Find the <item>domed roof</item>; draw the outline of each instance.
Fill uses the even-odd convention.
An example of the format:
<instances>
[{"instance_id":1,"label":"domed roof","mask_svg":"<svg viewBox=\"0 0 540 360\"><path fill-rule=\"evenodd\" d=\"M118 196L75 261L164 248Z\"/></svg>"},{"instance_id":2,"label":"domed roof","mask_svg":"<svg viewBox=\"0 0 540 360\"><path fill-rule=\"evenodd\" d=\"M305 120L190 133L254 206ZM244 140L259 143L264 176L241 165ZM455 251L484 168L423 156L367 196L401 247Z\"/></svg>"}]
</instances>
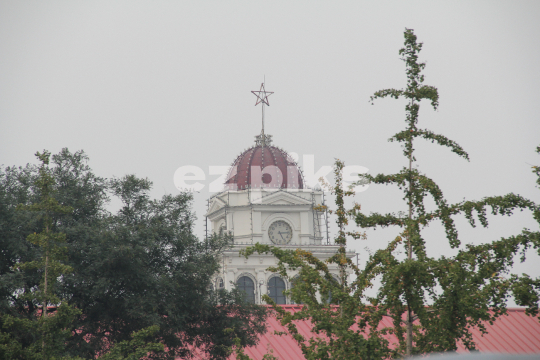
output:
<instances>
[{"instance_id":1,"label":"domed roof","mask_svg":"<svg viewBox=\"0 0 540 360\"><path fill-rule=\"evenodd\" d=\"M303 189L304 184L302 175L297 165L288 153L281 149L270 145L258 144L246 150L236 158L229 171L225 185L225 190L241 190L249 188L259 189L260 188L272 188Z\"/></svg>"}]
</instances>

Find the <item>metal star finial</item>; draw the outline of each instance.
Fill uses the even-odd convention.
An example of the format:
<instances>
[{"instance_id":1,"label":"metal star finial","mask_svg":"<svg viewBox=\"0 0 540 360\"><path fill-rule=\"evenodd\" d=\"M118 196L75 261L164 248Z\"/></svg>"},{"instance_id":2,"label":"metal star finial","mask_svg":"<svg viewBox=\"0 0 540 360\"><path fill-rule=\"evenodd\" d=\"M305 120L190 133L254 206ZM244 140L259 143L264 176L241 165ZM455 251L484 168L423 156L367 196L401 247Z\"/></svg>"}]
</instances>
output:
<instances>
[{"instance_id":1,"label":"metal star finial","mask_svg":"<svg viewBox=\"0 0 540 360\"><path fill-rule=\"evenodd\" d=\"M271 145L272 141L272 135L266 135L264 131L265 109L265 105L269 106L268 97L274 93L272 92L266 91L264 81L261 86L259 91L250 91L257 96L257 100L255 106L262 102L262 127L260 135L256 136L256 146L262 146L263 150L263 157L264 155L264 147Z\"/></svg>"},{"instance_id":2,"label":"metal star finial","mask_svg":"<svg viewBox=\"0 0 540 360\"><path fill-rule=\"evenodd\" d=\"M268 106L269 106L268 97L274 93L275 92L270 92L265 90L264 83L262 83L259 91L251 91L253 94L257 96L257 100L255 106L259 104L260 103L266 104Z\"/></svg>"}]
</instances>

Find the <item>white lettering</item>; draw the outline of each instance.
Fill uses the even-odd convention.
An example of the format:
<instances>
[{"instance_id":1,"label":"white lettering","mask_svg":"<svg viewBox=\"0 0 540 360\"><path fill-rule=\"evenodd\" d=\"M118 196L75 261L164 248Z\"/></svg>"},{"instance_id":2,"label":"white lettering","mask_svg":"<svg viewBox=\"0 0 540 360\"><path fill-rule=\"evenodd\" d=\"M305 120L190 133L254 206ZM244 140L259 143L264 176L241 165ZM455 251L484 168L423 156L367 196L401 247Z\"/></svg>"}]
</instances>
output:
<instances>
[{"instance_id":1,"label":"white lettering","mask_svg":"<svg viewBox=\"0 0 540 360\"><path fill-rule=\"evenodd\" d=\"M370 185L366 183L362 185L362 180L359 174L368 173L369 169L365 167L356 165L351 165L343 167L343 182L344 188L347 188L354 183L360 181L361 185L356 185L353 189L356 193L366 191Z\"/></svg>"},{"instance_id":2,"label":"white lettering","mask_svg":"<svg viewBox=\"0 0 540 360\"><path fill-rule=\"evenodd\" d=\"M205 176L204 171L199 167L189 165L191 166L183 166L179 168L175 171L174 178L174 184L178 190L183 191L197 192L203 189L205 185L199 182L197 182L190 184L186 183L186 181L205 181Z\"/></svg>"},{"instance_id":3,"label":"white lettering","mask_svg":"<svg viewBox=\"0 0 540 360\"><path fill-rule=\"evenodd\" d=\"M217 179L211 182L209 186L209 190L211 193L215 193L223 191L224 185L228 180L236 175L236 166L232 168L229 166L209 166L209 175L221 175ZM232 190L236 190L236 184L228 184L226 189ZM227 179L227 175L230 168L231 172L229 177Z\"/></svg>"},{"instance_id":4,"label":"white lettering","mask_svg":"<svg viewBox=\"0 0 540 360\"><path fill-rule=\"evenodd\" d=\"M303 155L303 159L304 177L306 182L309 187L313 188L318 183L321 176L327 184L331 182L325 177L332 171L332 166L322 166L316 173L314 170L315 167L314 162L314 155L310 154L311 155Z\"/></svg>"}]
</instances>

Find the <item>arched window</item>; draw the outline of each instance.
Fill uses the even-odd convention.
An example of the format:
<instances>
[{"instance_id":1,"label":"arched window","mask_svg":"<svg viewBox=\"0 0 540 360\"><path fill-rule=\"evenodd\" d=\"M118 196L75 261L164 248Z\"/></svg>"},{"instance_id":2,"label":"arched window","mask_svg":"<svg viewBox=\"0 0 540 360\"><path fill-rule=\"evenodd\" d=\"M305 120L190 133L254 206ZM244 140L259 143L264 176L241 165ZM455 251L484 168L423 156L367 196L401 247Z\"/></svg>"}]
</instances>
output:
<instances>
[{"instance_id":1,"label":"arched window","mask_svg":"<svg viewBox=\"0 0 540 360\"><path fill-rule=\"evenodd\" d=\"M247 302L254 303L255 301L255 288L253 280L247 276L241 276L237 281L238 289L245 292L244 298Z\"/></svg>"},{"instance_id":2,"label":"arched window","mask_svg":"<svg viewBox=\"0 0 540 360\"><path fill-rule=\"evenodd\" d=\"M213 231L214 233L219 235L220 234L225 233L226 229L226 225L225 220L220 220L215 226Z\"/></svg>"},{"instance_id":3,"label":"arched window","mask_svg":"<svg viewBox=\"0 0 540 360\"><path fill-rule=\"evenodd\" d=\"M270 279L268 283L268 292L270 297L274 300L276 304L286 304L286 298L282 291L286 291L285 283L282 279L276 276Z\"/></svg>"},{"instance_id":4,"label":"arched window","mask_svg":"<svg viewBox=\"0 0 540 360\"><path fill-rule=\"evenodd\" d=\"M322 299L326 301L327 304L333 303L332 298L332 292L330 291L326 294L321 294ZM340 282L339 278L334 274L332 274L332 279L334 287L335 286L339 286Z\"/></svg>"}]
</instances>

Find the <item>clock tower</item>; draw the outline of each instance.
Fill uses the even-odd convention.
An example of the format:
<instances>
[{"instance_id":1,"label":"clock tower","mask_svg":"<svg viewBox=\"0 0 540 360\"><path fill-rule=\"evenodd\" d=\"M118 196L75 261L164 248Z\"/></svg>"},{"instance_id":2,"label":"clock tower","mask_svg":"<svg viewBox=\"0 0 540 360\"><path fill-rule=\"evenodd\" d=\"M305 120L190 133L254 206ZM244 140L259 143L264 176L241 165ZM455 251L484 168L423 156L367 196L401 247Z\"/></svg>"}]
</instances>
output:
<instances>
[{"instance_id":1,"label":"clock tower","mask_svg":"<svg viewBox=\"0 0 540 360\"><path fill-rule=\"evenodd\" d=\"M260 91L253 92L257 97L257 103L263 103L263 128L260 135L256 136L255 145L244 151L233 161L224 185L224 190L209 199L209 206L206 216L210 224L210 230L216 233L222 231L232 234L234 241L233 245L222 253L222 267L215 279L215 288L231 289L235 285L246 293L246 298L250 301L262 304L261 295L268 294L277 304L289 304L290 300L282 293L293 285L275 273L269 272L266 268L277 265L277 260L272 254L264 255L255 254L247 258L239 255L240 250L258 243L271 245L293 250L300 248L310 252L321 260L325 260L335 254L339 246L330 244L328 238L326 214L317 207L324 204L324 193L318 186L314 189L307 187L297 164L285 150L272 145L272 136L264 134L264 105L269 105L267 98L271 93L265 91L263 83ZM329 268L337 279L339 272L336 264ZM353 253L347 253L348 257L353 257Z\"/></svg>"}]
</instances>

